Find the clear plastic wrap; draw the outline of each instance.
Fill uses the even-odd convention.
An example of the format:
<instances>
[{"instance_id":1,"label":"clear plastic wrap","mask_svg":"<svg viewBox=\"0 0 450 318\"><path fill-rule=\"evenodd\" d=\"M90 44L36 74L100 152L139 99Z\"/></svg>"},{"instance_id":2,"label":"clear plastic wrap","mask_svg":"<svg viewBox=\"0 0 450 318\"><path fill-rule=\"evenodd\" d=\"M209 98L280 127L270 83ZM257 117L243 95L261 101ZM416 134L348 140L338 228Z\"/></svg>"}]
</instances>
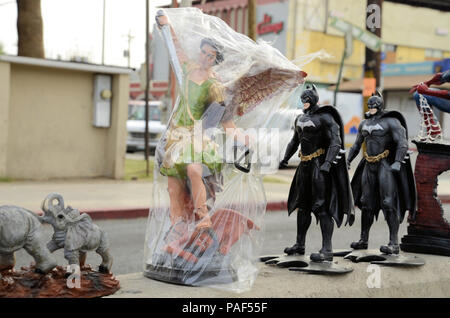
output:
<instances>
[{"instance_id":1,"label":"clear plastic wrap","mask_svg":"<svg viewBox=\"0 0 450 318\"><path fill-rule=\"evenodd\" d=\"M250 289L258 273L256 261L261 249L263 236L263 219L266 208L266 199L261 175L279 161L279 137L276 128L287 123L269 123L274 114L289 107L289 97L304 81L305 73L287 59L277 50L264 42L256 43L244 35L235 32L223 21L193 8L166 9L156 17L166 42L172 66L177 78L178 97L168 123L166 131L161 138L156 150L153 192L145 242L144 276L168 282L195 286L204 285L240 292Z\"/></svg>"}]
</instances>

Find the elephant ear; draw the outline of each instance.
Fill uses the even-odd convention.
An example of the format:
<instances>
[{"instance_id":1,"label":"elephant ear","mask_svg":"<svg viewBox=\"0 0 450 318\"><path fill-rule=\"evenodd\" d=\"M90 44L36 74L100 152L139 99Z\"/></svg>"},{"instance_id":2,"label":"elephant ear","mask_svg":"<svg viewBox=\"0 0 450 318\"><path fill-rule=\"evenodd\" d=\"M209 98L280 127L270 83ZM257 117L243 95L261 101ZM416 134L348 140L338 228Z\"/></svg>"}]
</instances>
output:
<instances>
[{"instance_id":1,"label":"elephant ear","mask_svg":"<svg viewBox=\"0 0 450 318\"><path fill-rule=\"evenodd\" d=\"M67 228L65 243L65 248L70 251L74 250L78 250L82 248L93 230L93 225L92 220L89 215L83 213L77 221L68 223Z\"/></svg>"}]
</instances>

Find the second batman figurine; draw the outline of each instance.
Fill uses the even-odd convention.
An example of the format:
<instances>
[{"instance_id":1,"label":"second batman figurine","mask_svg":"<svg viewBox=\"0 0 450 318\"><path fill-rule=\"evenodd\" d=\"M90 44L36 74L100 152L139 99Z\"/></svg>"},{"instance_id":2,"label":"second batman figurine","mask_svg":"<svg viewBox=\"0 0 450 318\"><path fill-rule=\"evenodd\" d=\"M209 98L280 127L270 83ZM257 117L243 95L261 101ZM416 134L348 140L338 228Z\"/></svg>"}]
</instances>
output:
<instances>
[{"instance_id":1,"label":"second batman figurine","mask_svg":"<svg viewBox=\"0 0 450 318\"><path fill-rule=\"evenodd\" d=\"M368 99L369 112L365 114L366 119L361 122L355 144L351 147L348 157L348 165L358 154L364 141L366 145L366 149L351 181L355 205L361 209L361 233L360 240L351 244L352 249L368 249L369 232L374 219L378 217L379 209L383 212L389 228L389 243L380 247L380 251L385 254L399 254L398 231L407 209L414 218L416 204L415 183L408 152L407 126L404 118L398 111L384 111L384 104L382 95L378 92Z\"/></svg>"}]
</instances>

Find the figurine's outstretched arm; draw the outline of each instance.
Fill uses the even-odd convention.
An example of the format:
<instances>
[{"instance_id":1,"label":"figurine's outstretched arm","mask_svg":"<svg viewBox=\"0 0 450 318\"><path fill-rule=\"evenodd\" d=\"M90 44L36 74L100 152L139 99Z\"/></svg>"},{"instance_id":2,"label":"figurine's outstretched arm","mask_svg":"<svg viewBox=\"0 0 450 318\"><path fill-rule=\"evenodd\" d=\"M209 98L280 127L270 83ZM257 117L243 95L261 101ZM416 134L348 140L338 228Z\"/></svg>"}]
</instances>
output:
<instances>
[{"instance_id":1,"label":"figurine's outstretched arm","mask_svg":"<svg viewBox=\"0 0 450 318\"><path fill-rule=\"evenodd\" d=\"M445 99L450 100L450 92L446 90L442 89L431 89L427 86L424 84L419 84L417 87L417 91L419 94L433 96Z\"/></svg>"},{"instance_id":2,"label":"figurine's outstretched arm","mask_svg":"<svg viewBox=\"0 0 450 318\"><path fill-rule=\"evenodd\" d=\"M428 81L424 83L428 86L435 84L433 85L440 85L447 82L450 82L450 70L442 73L437 73Z\"/></svg>"},{"instance_id":3,"label":"figurine's outstretched arm","mask_svg":"<svg viewBox=\"0 0 450 318\"><path fill-rule=\"evenodd\" d=\"M362 134L362 127L363 123L362 121L358 128L358 131L357 136L355 142L352 146L349 151L348 158L348 163L352 163L351 162L358 154L361 148L363 141L364 143L364 138Z\"/></svg>"},{"instance_id":4,"label":"figurine's outstretched arm","mask_svg":"<svg viewBox=\"0 0 450 318\"><path fill-rule=\"evenodd\" d=\"M406 130L401 124L399 120L393 118L389 120L389 125L392 132L392 138L396 144L396 148L395 161L391 166L392 169L396 171L400 171L401 163L403 162L408 151L408 141L406 137Z\"/></svg>"},{"instance_id":5,"label":"figurine's outstretched arm","mask_svg":"<svg viewBox=\"0 0 450 318\"><path fill-rule=\"evenodd\" d=\"M297 131L294 131L294 134L291 140L288 144L286 149L284 157L280 164L282 166L287 164L290 158L294 155L298 148L300 143L300 140Z\"/></svg>"},{"instance_id":6,"label":"figurine's outstretched arm","mask_svg":"<svg viewBox=\"0 0 450 318\"><path fill-rule=\"evenodd\" d=\"M340 127L336 122L331 115L327 114L323 118L323 122L326 128L327 126L326 134L329 140L329 146L327 150L326 155L325 161L321 168L322 171L329 171L331 164L335 159L339 152L341 148L341 144Z\"/></svg>"},{"instance_id":7,"label":"figurine's outstretched arm","mask_svg":"<svg viewBox=\"0 0 450 318\"><path fill-rule=\"evenodd\" d=\"M170 28L171 33L173 42L174 45L176 50L176 54L181 64L188 61L188 57L187 56L184 52L180 44L176 34L168 18L165 14L163 10L159 10L156 17L155 18L158 25L161 29L164 25L168 25Z\"/></svg>"}]
</instances>

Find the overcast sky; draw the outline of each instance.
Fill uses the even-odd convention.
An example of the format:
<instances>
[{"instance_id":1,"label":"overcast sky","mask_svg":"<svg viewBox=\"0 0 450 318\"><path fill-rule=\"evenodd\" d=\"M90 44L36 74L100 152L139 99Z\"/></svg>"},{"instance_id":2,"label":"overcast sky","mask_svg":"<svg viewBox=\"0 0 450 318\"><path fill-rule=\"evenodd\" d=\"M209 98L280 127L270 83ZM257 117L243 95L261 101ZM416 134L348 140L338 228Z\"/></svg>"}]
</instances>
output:
<instances>
[{"instance_id":1,"label":"overcast sky","mask_svg":"<svg viewBox=\"0 0 450 318\"><path fill-rule=\"evenodd\" d=\"M41 6L44 28L44 42L46 57L54 59L60 57L67 60L74 55L87 56L91 62L100 64L102 53L102 34L103 0L41 0ZM139 67L145 58L145 6L146 0L106 0L105 51L105 64L123 66L127 66L127 58L123 56L123 51L128 49L127 35L129 31L134 38L131 43L131 67ZM6 54L17 55L17 30L16 26L17 14L17 6L15 0L0 0L0 42L3 46ZM153 24L156 5L171 4L171 0L150 0L150 28Z\"/></svg>"}]
</instances>

